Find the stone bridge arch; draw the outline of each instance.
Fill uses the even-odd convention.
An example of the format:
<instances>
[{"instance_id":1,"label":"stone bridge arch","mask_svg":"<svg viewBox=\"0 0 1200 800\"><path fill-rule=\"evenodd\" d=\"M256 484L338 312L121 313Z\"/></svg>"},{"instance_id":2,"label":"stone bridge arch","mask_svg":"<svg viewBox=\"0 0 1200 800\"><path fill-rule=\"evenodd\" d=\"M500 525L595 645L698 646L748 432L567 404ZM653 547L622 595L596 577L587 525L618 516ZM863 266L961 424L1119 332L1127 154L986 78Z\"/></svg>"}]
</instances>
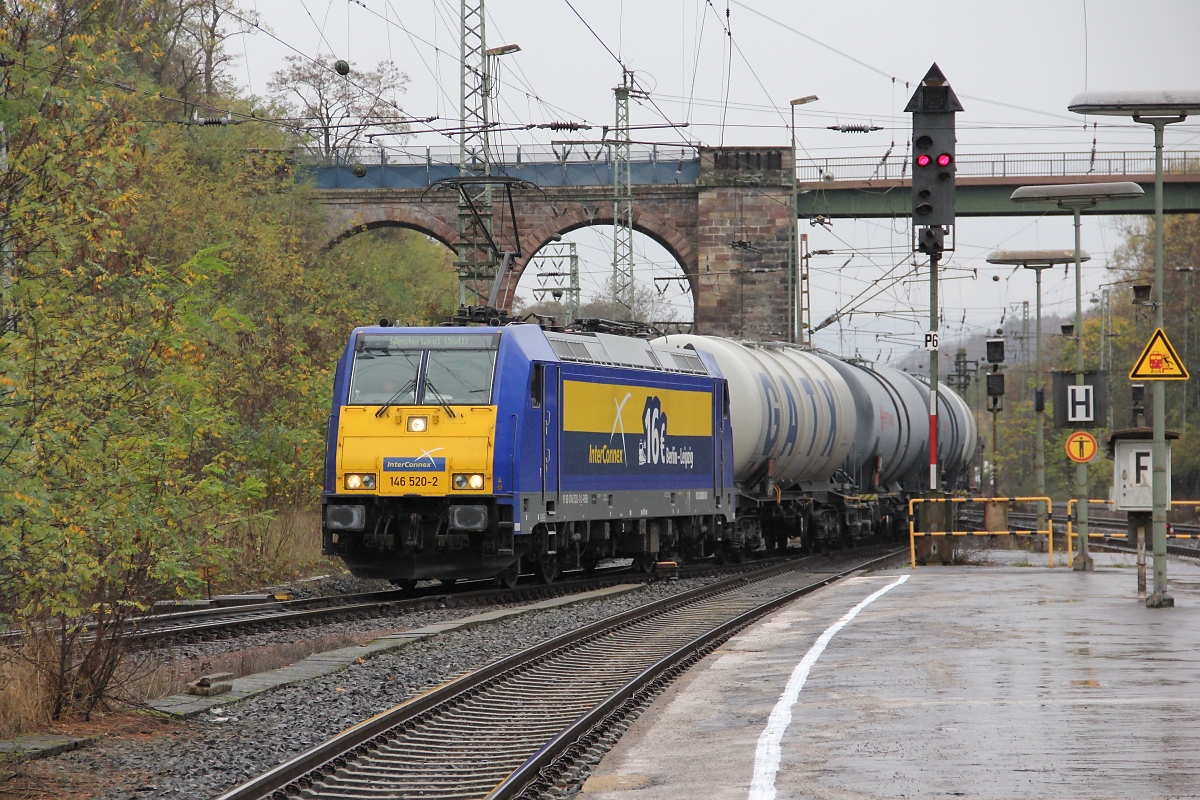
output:
<instances>
[{"instance_id":1,"label":"stone bridge arch","mask_svg":"<svg viewBox=\"0 0 1200 800\"><path fill-rule=\"evenodd\" d=\"M554 207L555 213L535 228L524 233L521 238L522 257L516 260L505 279L499 302L503 308L511 308L519 281L536 253L555 238L586 227L614 225L612 203L591 205L583 203L575 203L562 208ZM633 213L633 228L661 245L675 260L688 280L694 305L698 295L697 254L695 246L680 227L653 211L635 206Z\"/></svg>"},{"instance_id":2,"label":"stone bridge arch","mask_svg":"<svg viewBox=\"0 0 1200 800\"><path fill-rule=\"evenodd\" d=\"M458 233L446 220L455 220L456 216L447 216L447 210L437 206L448 205L456 215L456 208L451 203L430 203L382 202L375 204L365 204L360 201L349 203L326 202L328 215L325 236L330 247L358 233L385 227L398 227L416 231L439 241L453 252L457 249Z\"/></svg>"}]
</instances>

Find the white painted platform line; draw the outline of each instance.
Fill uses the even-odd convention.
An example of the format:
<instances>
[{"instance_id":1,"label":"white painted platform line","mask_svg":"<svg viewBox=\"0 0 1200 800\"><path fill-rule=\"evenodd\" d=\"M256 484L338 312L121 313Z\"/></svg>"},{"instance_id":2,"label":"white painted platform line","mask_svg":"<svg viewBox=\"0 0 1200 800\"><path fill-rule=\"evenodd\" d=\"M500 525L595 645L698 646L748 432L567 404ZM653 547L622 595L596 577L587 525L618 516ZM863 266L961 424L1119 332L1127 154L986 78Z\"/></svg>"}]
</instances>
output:
<instances>
[{"instance_id":1,"label":"white painted platform line","mask_svg":"<svg viewBox=\"0 0 1200 800\"><path fill-rule=\"evenodd\" d=\"M793 671L783 693L774 707L757 744L754 772L749 793L749 800L774 800L776 796L775 781L781 758L781 741L792 720L792 708L797 701L811 669L834 636L865 608L887 592L906 581L910 575L903 575L893 582L868 596L822 633Z\"/></svg>"}]
</instances>

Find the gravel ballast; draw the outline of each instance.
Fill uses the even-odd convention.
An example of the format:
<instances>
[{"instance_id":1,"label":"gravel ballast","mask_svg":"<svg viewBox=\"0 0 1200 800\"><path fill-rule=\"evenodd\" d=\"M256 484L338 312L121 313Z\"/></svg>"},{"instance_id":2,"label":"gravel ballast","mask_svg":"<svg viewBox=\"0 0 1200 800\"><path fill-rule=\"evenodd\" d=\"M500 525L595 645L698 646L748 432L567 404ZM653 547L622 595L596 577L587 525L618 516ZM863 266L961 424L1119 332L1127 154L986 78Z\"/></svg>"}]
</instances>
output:
<instances>
[{"instance_id":1,"label":"gravel ballast","mask_svg":"<svg viewBox=\"0 0 1200 800\"><path fill-rule=\"evenodd\" d=\"M179 725L180 735L143 741L109 741L53 759L65 768L125 777L122 785L99 796L105 798L210 798L294 756L358 722L398 704L424 690L482 666L515 651L644 604L720 580L717 576L650 584L635 591L604 599L542 611L424 639L338 672L225 706ZM449 610L430 619L465 616L476 611Z\"/></svg>"}]
</instances>

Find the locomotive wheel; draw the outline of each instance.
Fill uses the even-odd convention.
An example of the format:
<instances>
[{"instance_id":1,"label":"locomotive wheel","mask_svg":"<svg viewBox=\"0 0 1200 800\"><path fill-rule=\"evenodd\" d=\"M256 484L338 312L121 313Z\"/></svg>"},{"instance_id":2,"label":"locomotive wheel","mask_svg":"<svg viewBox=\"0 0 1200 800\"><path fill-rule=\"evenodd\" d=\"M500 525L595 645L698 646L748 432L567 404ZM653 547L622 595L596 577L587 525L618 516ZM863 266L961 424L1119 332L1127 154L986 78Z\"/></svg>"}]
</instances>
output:
<instances>
[{"instance_id":1,"label":"locomotive wheel","mask_svg":"<svg viewBox=\"0 0 1200 800\"><path fill-rule=\"evenodd\" d=\"M535 567L535 572L541 581L546 584L551 584L560 576L560 567L557 556L552 555L548 555L540 558Z\"/></svg>"},{"instance_id":2,"label":"locomotive wheel","mask_svg":"<svg viewBox=\"0 0 1200 800\"><path fill-rule=\"evenodd\" d=\"M390 583L405 592L413 592L415 589L418 581L416 579L406 578L401 579L390 579Z\"/></svg>"},{"instance_id":3,"label":"locomotive wheel","mask_svg":"<svg viewBox=\"0 0 1200 800\"><path fill-rule=\"evenodd\" d=\"M512 589L516 587L518 582L520 571L519 562L515 562L495 577L495 583L499 586L506 589Z\"/></svg>"},{"instance_id":4,"label":"locomotive wheel","mask_svg":"<svg viewBox=\"0 0 1200 800\"><path fill-rule=\"evenodd\" d=\"M632 567L635 572L648 575L654 572L657 562L657 554L643 554L635 557Z\"/></svg>"}]
</instances>

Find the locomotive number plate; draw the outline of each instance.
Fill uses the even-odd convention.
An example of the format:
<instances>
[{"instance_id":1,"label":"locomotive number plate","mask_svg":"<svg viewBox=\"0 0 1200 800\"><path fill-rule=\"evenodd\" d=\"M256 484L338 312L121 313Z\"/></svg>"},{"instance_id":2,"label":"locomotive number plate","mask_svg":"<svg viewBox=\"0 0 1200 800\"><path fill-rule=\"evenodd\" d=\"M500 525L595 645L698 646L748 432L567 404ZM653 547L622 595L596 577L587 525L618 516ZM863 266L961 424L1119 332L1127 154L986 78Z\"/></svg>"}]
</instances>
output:
<instances>
[{"instance_id":1,"label":"locomotive number plate","mask_svg":"<svg viewBox=\"0 0 1200 800\"><path fill-rule=\"evenodd\" d=\"M392 488L407 488L418 487L423 488L427 487L431 488L439 486L439 476L421 475L386 475L387 485Z\"/></svg>"}]
</instances>

